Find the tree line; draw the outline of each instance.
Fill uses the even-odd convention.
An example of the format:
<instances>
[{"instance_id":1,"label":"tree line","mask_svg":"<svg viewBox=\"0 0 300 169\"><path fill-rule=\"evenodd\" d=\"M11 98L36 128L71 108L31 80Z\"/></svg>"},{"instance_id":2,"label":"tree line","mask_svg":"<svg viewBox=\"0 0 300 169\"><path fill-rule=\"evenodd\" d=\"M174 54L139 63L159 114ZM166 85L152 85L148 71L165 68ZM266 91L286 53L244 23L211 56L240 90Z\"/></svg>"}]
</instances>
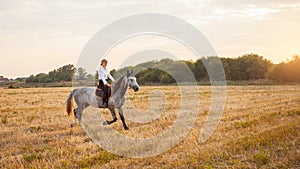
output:
<instances>
[{"instance_id":1,"label":"tree line","mask_svg":"<svg viewBox=\"0 0 300 169\"><path fill-rule=\"evenodd\" d=\"M172 60L167 58L159 61L153 61L147 62L133 66L126 67L119 70L112 70L111 73L116 79L125 74L128 69L137 73L136 75L137 79L140 84L151 84L155 83L160 84L170 84L178 82L189 82L193 81L202 82L208 82L212 80L223 80L220 72L224 71L226 80L237 81L265 79L273 80L279 82L300 82L300 58L296 54L291 60L277 64L275 64L259 55L255 54L247 54L236 58L231 58L207 57L199 59L195 61ZM94 75L88 74L84 68L80 68L76 69L73 64L69 64L49 72L48 74L42 73L35 75L31 75L26 79L26 83L46 83L66 81L72 81L72 79L93 81L98 78L97 71ZM219 61L221 61L223 67L220 66Z\"/></svg>"},{"instance_id":2,"label":"tree line","mask_svg":"<svg viewBox=\"0 0 300 169\"><path fill-rule=\"evenodd\" d=\"M159 61L152 61L144 63L131 67L124 68L114 73L119 76L125 72L125 69L132 69L137 72L136 76L140 84L160 83L163 84L169 84L177 82L186 82L195 80L198 82L207 82L217 80L224 80L223 77L217 77L222 75L220 72L224 71L226 80L237 81L251 80L264 79L268 79L279 82L300 82L300 58L296 55L289 61L278 64L274 64L270 61L257 54L246 54L236 58L229 58L207 57L199 59L195 61L176 61L169 59L163 59ZM193 77L190 76L185 67L187 67L191 70ZM221 61L223 68L218 64ZM207 70L211 71L209 76L209 74ZM176 80L172 78L176 76Z\"/></svg>"},{"instance_id":3,"label":"tree line","mask_svg":"<svg viewBox=\"0 0 300 169\"><path fill-rule=\"evenodd\" d=\"M273 65L270 70L267 74L266 78L280 82L300 82L300 57L296 55L291 59L291 60L285 63L286 62L283 62L279 64Z\"/></svg>"},{"instance_id":4,"label":"tree line","mask_svg":"<svg viewBox=\"0 0 300 169\"><path fill-rule=\"evenodd\" d=\"M76 69L73 64L70 64L63 66L53 70L48 73L49 74L44 73L40 73L36 75L31 75L27 78L25 80L26 83L43 83L62 82L69 82L73 80L74 78L79 81L82 80L92 80L96 77L94 75L90 74L87 73L86 69L80 67Z\"/></svg>"}]
</instances>

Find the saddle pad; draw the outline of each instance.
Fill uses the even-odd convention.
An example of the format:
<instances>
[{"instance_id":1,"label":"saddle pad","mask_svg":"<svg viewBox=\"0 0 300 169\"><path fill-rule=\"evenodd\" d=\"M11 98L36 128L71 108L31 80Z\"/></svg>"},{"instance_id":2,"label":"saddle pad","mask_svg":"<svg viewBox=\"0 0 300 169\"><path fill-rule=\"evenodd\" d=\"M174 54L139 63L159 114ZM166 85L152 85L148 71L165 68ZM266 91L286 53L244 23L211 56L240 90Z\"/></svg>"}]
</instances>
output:
<instances>
[{"instance_id":1,"label":"saddle pad","mask_svg":"<svg viewBox=\"0 0 300 169\"><path fill-rule=\"evenodd\" d=\"M104 94L102 89L97 87L95 91L95 95L99 97L103 97ZM111 89L109 86L108 91L108 97L112 96L111 95Z\"/></svg>"},{"instance_id":2,"label":"saddle pad","mask_svg":"<svg viewBox=\"0 0 300 169\"><path fill-rule=\"evenodd\" d=\"M99 97L103 97L103 93L102 89L98 88L96 88L95 93L95 95Z\"/></svg>"}]
</instances>

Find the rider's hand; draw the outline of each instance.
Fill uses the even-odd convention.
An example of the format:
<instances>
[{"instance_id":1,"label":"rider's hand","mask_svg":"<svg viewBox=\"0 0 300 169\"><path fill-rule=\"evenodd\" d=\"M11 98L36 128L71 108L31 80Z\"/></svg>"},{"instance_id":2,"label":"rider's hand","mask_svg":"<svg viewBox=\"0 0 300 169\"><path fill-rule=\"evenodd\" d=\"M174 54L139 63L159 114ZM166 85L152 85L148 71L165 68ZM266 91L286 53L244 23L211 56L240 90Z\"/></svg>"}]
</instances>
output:
<instances>
[{"instance_id":1,"label":"rider's hand","mask_svg":"<svg viewBox=\"0 0 300 169\"><path fill-rule=\"evenodd\" d=\"M111 87L111 84L107 83L106 86Z\"/></svg>"}]
</instances>

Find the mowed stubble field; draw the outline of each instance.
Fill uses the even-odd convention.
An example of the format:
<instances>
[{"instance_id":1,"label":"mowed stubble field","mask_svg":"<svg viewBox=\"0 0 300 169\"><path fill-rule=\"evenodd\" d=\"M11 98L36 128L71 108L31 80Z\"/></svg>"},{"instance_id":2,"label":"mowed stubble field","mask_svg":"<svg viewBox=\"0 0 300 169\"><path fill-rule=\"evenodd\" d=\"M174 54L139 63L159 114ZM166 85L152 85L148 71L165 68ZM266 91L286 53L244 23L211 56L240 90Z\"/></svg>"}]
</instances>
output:
<instances>
[{"instance_id":1,"label":"mowed stubble field","mask_svg":"<svg viewBox=\"0 0 300 169\"><path fill-rule=\"evenodd\" d=\"M10 89L0 88L0 168L273 168L300 168L300 85L281 85L277 86L228 86L226 105L222 119L213 135L204 144L198 144L199 134L205 118L209 112L211 90L210 86L199 86L199 95L201 102L201 107L195 124L185 138L175 147L157 156L145 158L132 158L117 156L97 146L84 132L80 125L70 129L71 120L67 115L65 109L65 102L72 88L40 88ZM134 137L149 137L157 135L172 126L180 109L180 97L179 88L175 86L171 87L151 87L141 86L140 91L136 93L129 91L126 100L133 104L136 109L145 112L150 106L150 91L158 90L164 93L165 103L164 113L157 119L150 123L135 123L129 119L126 120L130 130L124 131L120 119L110 127L122 134ZM104 119L110 120L111 116L107 110L99 110ZM129 114L126 110L125 116ZM83 115L89 113L85 111Z\"/></svg>"}]
</instances>

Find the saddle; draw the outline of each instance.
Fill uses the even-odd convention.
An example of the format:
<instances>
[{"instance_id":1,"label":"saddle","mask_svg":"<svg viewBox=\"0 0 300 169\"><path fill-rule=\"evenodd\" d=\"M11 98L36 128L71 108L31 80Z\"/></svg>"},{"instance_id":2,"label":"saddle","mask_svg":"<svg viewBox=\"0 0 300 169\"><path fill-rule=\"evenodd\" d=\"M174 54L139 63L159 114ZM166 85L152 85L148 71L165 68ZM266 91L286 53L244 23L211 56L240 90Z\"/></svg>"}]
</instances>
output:
<instances>
[{"instance_id":1,"label":"saddle","mask_svg":"<svg viewBox=\"0 0 300 169\"><path fill-rule=\"evenodd\" d=\"M97 87L95 91L95 95L98 97L102 97L101 98L105 97L104 94L103 90L98 86ZM108 97L107 95L108 99L111 95L111 89L112 88L108 87Z\"/></svg>"}]
</instances>

